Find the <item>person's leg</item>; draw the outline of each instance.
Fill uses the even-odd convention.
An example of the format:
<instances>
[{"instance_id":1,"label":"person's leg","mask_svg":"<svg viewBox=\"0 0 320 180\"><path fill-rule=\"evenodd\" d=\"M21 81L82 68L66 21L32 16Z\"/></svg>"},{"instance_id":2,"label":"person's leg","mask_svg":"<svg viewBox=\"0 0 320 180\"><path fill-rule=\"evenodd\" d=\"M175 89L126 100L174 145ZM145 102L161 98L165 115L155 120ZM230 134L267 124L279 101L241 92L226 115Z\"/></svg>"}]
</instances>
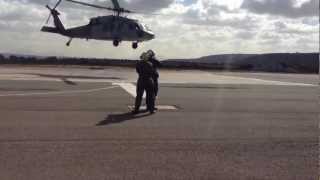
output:
<instances>
[{"instance_id":1,"label":"person's leg","mask_svg":"<svg viewBox=\"0 0 320 180\"><path fill-rule=\"evenodd\" d=\"M149 111L150 97L149 99L150 94L148 89L145 89L146 93L146 107L147 109L145 110Z\"/></svg>"},{"instance_id":2,"label":"person's leg","mask_svg":"<svg viewBox=\"0 0 320 180\"><path fill-rule=\"evenodd\" d=\"M146 89L147 95L146 99L147 103L147 110L151 112L152 114L155 110L155 97L154 86L154 82L151 80L150 80Z\"/></svg>"},{"instance_id":3,"label":"person's leg","mask_svg":"<svg viewBox=\"0 0 320 180\"><path fill-rule=\"evenodd\" d=\"M158 89L159 91L158 82L158 78L155 78L154 81L154 101L156 101L156 100L158 96ZM154 105L154 109L157 110L157 107ZM154 102L155 105L157 103Z\"/></svg>"},{"instance_id":4,"label":"person's leg","mask_svg":"<svg viewBox=\"0 0 320 180\"><path fill-rule=\"evenodd\" d=\"M136 90L136 96L135 103L135 107L133 112L136 113L138 113L141 105L143 95L144 91L143 82L140 80L138 80Z\"/></svg>"},{"instance_id":5,"label":"person's leg","mask_svg":"<svg viewBox=\"0 0 320 180\"><path fill-rule=\"evenodd\" d=\"M154 78L154 93L157 98L158 94L158 88L159 90L158 85L158 78Z\"/></svg>"}]
</instances>

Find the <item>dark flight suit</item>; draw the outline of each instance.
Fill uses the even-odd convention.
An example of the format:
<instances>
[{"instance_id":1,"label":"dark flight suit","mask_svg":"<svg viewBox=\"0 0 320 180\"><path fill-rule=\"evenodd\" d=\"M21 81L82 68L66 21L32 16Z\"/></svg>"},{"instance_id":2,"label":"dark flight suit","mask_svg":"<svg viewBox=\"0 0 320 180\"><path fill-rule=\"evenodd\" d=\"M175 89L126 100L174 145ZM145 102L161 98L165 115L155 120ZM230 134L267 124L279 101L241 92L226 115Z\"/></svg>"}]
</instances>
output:
<instances>
[{"instance_id":1,"label":"dark flight suit","mask_svg":"<svg viewBox=\"0 0 320 180\"><path fill-rule=\"evenodd\" d=\"M158 84L159 74L157 70L160 66L161 68L161 62L156 59L153 57L148 60L152 63L154 70L154 74L152 78L153 78L155 89L155 96L159 95L158 94L158 88L159 90Z\"/></svg>"},{"instance_id":2,"label":"dark flight suit","mask_svg":"<svg viewBox=\"0 0 320 180\"><path fill-rule=\"evenodd\" d=\"M155 108L155 100L154 85L153 76L155 71L153 67L151 62L147 61L139 61L136 66L136 70L139 76L137 83L137 87L136 91L137 94L135 104L135 112L138 112L141 105L143 94L145 90L146 92L146 98L147 110L151 112L154 112Z\"/></svg>"}]
</instances>

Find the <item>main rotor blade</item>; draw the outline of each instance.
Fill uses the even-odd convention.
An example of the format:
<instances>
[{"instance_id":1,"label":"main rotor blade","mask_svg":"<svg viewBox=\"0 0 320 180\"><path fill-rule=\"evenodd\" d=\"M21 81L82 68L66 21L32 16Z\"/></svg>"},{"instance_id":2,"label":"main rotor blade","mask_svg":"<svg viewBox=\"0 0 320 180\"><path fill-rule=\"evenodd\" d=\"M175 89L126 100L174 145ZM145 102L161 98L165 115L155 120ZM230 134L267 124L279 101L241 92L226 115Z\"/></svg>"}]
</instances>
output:
<instances>
[{"instance_id":1,"label":"main rotor blade","mask_svg":"<svg viewBox=\"0 0 320 180\"><path fill-rule=\"evenodd\" d=\"M131 13L141 15L146 15L161 16L172 16L168 14L168 15L163 14L159 13L152 13L140 11L134 11L124 10L125 12L128 11L127 13Z\"/></svg>"},{"instance_id":2,"label":"main rotor blade","mask_svg":"<svg viewBox=\"0 0 320 180\"><path fill-rule=\"evenodd\" d=\"M50 13L46 21L46 24L48 24L50 20L51 16L51 13L52 9L48 6L50 5L46 5L46 7L50 12Z\"/></svg>"},{"instance_id":3,"label":"main rotor blade","mask_svg":"<svg viewBox=\"0 0 320 180\"><path fill-rule=\"evenodd\" d=\"M114 6L115 9L120 9L120 4L119 6L118 0L112 0L112 2Z\"/></svg>"},{"instance_id":4,"label":"main rotor blade","mask_svg":"<svg viewBox=\"0 0 320 180\"><path fill-rule=\"evenodd\" d=\"M46 24L48 24L50 20L51 16L51 15L50 13L46 21Z\"/></svg>"},{"instance_id":5,"label":"main rotor blade","mask_svg":"<svg viewBox=\"0 0 320 180\"><path fill-rule=\"evenodd\" d=\"M78 4L86 6L88 6L101 9L105 9L109 10L114 11L114 9L109 7L100 6L100 5L91 4L83 2L72 0L65 0L67 1Z\"/></svg>"},{"instance_id":6,"label":"main rotor blade","mask_svg":"<svg viewBox=\"0 0 320 180\"><path fill-rule=\"evenodd\" d=\"M164 14L151 13L143 12L139 12L133 11L130 13L132 13L140 15L147 15L160 16L164 16L162 15ZM165 16L169 16L170 15L163 15Z\"/></svg>"},{"instance_id":7,"label":"main rotor blade","mask_svg":"<svg viewBox=\"0 0 320 180\"><path fill-rule=\"evenodd\" d=\"M56 5L55 5L53 9L56 9L57 5L58 7L59 5L62 1L63 0L59 0Z\"/></svg>"}]
</instances>

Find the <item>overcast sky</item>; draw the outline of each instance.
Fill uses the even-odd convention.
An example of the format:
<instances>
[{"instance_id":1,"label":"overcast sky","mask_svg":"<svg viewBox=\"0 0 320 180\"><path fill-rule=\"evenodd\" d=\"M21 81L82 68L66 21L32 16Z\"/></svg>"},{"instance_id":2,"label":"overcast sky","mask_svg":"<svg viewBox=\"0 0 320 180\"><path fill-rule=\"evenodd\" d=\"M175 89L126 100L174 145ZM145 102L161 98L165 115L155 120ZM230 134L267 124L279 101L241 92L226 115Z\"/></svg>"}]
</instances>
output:
<instances>
[{"instance_id":1,"label":"overcast sky","mask_svg":"<svg viewBox=\"0 0 320 180\"><path fill-rule=\"evenodd\" d=\"M40 32L40 28L44 25L49 12L45 7L46 4L54 5L57 0L0 0L0 52L45 55L109 58L126 58L133 59L138 58L140 53L148 49L154 49L159 57L163 59L170 58L191 58L215 54L236 53L306 52L318 52L319 46L319 0L119 0L120 5L132 10L157 13L163 15L152 16L130 15L131 18L138 19L149 26L156 35L156 39L140 44L138 50L133 50L130 43L122 42L118 48L113 47L110 41L83 40L75 39L69 48L64 45L69 38L53 34ZM61 13L61 18L66 27L88 24L90 17L108 15L108 12L78 5L63 1L58 9ZM110 6L109 0L81 0L87 2Z\"/></svg>"}]
</instances>

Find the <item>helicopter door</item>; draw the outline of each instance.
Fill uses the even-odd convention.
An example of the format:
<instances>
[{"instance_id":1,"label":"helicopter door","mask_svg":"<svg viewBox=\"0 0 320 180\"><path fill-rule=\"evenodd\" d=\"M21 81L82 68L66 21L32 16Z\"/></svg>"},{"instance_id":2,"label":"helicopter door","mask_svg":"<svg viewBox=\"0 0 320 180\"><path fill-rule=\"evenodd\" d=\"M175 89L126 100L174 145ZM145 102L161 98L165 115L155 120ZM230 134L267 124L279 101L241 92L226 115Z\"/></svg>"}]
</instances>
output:
<instances>
[{"instance_id":1,"label":"helicopter door","mask_svg":"<svg viewBox=\"0 0 320 180\"><path fill-rule=\"evenodd\" d=\"M112 30L111 28L112 36L117 39L121 39L122 29L122 23L123 23L120 19L116 19L112 24Z\"/></svg>"},{"instance_id":2,"label":"helicopter door","mask_svg":"<svg viewBox=\"0 0 320 180\"><path fill-rule=\"evenodd\" d=\"M123 32L125 33L128 38L135 39L136 35L136 28L134 23L128 23L124 25L124 29Z\"/></svg>"},{"instance_id":3,"label":"helicopter door","mask_svg":"<svg viewBox=\"0 0 320 180\"><path fill-rule=\"evenodd\" d=\"M103 26L100 20L101 19L96 18L94 20L93 18L90 22L91 29L91 33L94 38L101 39L99 38L103 37Z\"/></svg>"}]
</instances>

